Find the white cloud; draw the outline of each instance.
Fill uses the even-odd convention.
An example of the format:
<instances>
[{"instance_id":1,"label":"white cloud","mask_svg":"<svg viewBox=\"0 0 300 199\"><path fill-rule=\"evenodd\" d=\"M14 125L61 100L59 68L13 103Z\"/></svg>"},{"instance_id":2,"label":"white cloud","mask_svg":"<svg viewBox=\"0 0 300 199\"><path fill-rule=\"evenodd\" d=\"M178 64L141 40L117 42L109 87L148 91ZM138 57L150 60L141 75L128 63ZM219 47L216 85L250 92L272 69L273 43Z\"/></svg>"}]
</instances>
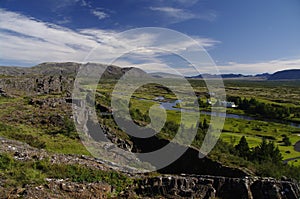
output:
<instances>
[{"instance_id":1,"label":"white cloud","mask_svg":"<svg viewBox=\"0 0 300 199\"><path fill-rule=\"evenodd\" d=\"M45 61L64 60L69 60L80 61L84 58L84 54L94 46L97 45L97 42L84 35L80 34L68 29L52 24L42 22L26 16L4 10L0 10L0 39L1 43L0 48L2 60L15 60L19 62L32 63L37 63ZM73 49L75 45L79 49Z\"/></svg>"},{"instance_id":2,"label":"white cloud","mask_svg":"<svg viewBox=\"0 0 300 199\"><path fill-rule=\"evenodd\" d=\"M196 4L199 0L173 0L176 2L183 4L192 5Z\"/></svg>"},{"instance_id":3,"label":"white cloud","mask_svg":"<svg viewBox=\"0 0 300 199\"><path fill-rule=\"evenodd\" d=\"M87 7L91 8L92 6L91 7L91 2L87 0L81 0L81 6L86 7Z\"/></svg>"},{"instance_id":4,"label":"white cloud","mask_svg":"<svg viewBox=\"0 0 300 199\"><path fill-rule=\"evenodd\" d=\"M194 42L181 40L169 34L162 34L156 29L153 31L137 31L132 35L130 31L121 35L112 30L91 29L73 30L69 29L49 23L46 23L24 15L0 9L0 61L7 63L23 63L27 65L34 65L42 62L69 61L79 62L92 61L105 63L109 63L117 55L123 52L129 51L134 48L139 49L132 53L131 60L127 59L127 64L119 62L121 66L130 66L134 65L147 66L147 69L155 70L167 65L167 62L157 58L164 54L168 54L169 52L158 51L161 49L167 49L179 51L193 51L193 48L197 47ZM207 48L213 46L218 42L212 39L196 37L195 39L201 45ZM147 46L151 46L152 43L158 48L156 49L148 49Z\"/></svg>"},{"instance_id":5,"label":"white cloud","mask_svg":"<svg viewBox=\"0 0 300 199\"><path fill-rule=\"evenodd\" d=\"M28 65L34 65L42 62L69 61L79 62L90 61L95 61L109 64L116 54L128 51L134 47L138 47L137 51L131 52L131 55L121 61L117 60L116 64L120 64L120 66L137 66L152 71L163 71L167 72L166 66L169 65L168 60L161 59L162 55L170 53L158 50L163 49L176 49L175 53L187 51L195 54L191 56L202 56L196 51L192 51L198 47L193 42L186 40L179 40L169 34L160 34L160 32L150 31L137 31L133 36L130 32L119 35L114 30L88 29L84 29L76 31L52 24L43 22L20 14L0 9L0 60L5 63L22 63ZM223 73L239 73L248 74L270 72L270 73L289 68L299 68L300 64L300 57L292 59L282 59L253 63L236 63L232 62L225 65L219 65L218 68ZM219 42L209 38L194 37L195 40L205 48L209 48L214 46ZM190 66L185 67L183 66L175 69L183 74L191 74L196 71ZM206 63L202 63L201 68L203 72L209 72L211 67L206 67ZM146 47L154 43L158 49L149 49ZM89 54L94 49L93 53Z\"/></svg>"},{"instance_id":6,"label":"white cloud","mask_svg":"<svg viewBox=\"0 0 300 199\"><path fill-rule=\"evenodd\" d=\"M56 23L60 25L66 24L71 22L71 18L69 17L63 17L63 19L57 21Z\"/></svg>"},{"instance_id":7,"label":"white cloud","mask_svg":"<svg viewBox=\"0 0 300 199\"><path fill-rule=\"evenodd\" d=\"M102 11L96 10L92 10L91 13L97 17L98 17L99 20L101 20L109 17L109 15Z\"/></svg>"},{"instance_id":8,"label":"white cloud","mask_svg":"<svg viewBox=\"0 0 300 199\"><path fill-rule=\"evenodd\" d=\"M186 20L194 18L197 16L185 10L171 7L150 7L150 10L154 11L158 11L165 14L166 15L170 17L182 20Z\"/></svg>"},{"instance_id":9,"label":"white cloud","mask_svg":"<svg viewBox=\"0 0 300 199\"><path fill-rule=\"evenodd\" d=\"M150 10L159 12L172 19L173 19L172 23L175 23L191 19L201 19L210 21L214 21L215 20L217 16L215 12L211 11L207 12L203 14L196 14L190 11L185 9L181 9L172 7L149 7Z\"/></svg>"},{"instance_id":10,"label":"white cloud","mask_svg":"<svg viewBox=\"0 0 300 199\"><path fill-rule=\"evenodd\" d=\"M226 65L220 65L218 66L219 70L223 73L235 73L250 74L267 73L265 72L272 73L273 73L277 71L289 69L299 69L300 67L300 56L299 58L287 59L278 59L269 61L265 61L253 63L240 63L230 62Z\"/></svg>"}]
</instances>

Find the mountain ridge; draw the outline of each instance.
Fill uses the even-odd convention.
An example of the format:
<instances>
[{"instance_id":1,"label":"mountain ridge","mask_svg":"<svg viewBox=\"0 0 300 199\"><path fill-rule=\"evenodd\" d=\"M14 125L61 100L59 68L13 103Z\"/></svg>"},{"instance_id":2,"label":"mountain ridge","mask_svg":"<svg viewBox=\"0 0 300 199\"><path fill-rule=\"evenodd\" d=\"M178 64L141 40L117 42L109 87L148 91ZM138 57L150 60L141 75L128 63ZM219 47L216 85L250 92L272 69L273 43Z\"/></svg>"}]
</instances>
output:
<instances>
[{"instance_id":1,"label":"mountain ridge","mask_svg":"<svg viewBox=\"0 0 300 199\"><path fill-rule=\"evenodd\" d=\"M286 70L278 71L271 75L268 79L269 80L300 80L300 69L290 69Z\"/></svg>"},{"instance_id":2,"label":"mountain ridge","mask_svg":"<svg viewBox=\"0 0 300 199\"><path fill-rule=\"evenodd\" d=\"M178 75L164 72L164 73L157 72L155 73L147 73L141 69L134 67L122 67L113 65L109 65L98 63L85 63L87 64L72 62L45 62L34 66L29 67L13 66L0 66L0 74L6 76L13 76L36 75L61 75L76 76L77 73L80 67L89 64L94 64L100 67L106 67L106 72L102 77L115 78L119 78L128 71L133 69L137 76L147 74L153 77L160 78L176 78L180 76ZM186 78L197 79L209 79L220 78L227 79L264 80L300 80L300 69L288 69L284 70L278 71L272 74L268 73L263 73L259 74L249 75L237 73L211 74L207 73L191 76L186 76Z\"/></svg>"}]
</instances>

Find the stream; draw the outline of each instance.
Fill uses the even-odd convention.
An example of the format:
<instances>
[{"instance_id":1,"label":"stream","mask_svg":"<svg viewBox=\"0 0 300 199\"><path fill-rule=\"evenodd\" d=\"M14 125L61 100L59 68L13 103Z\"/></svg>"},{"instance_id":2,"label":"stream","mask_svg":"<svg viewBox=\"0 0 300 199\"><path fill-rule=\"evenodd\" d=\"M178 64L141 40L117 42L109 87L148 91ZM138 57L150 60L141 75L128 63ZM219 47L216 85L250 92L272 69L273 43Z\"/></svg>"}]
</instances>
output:
<instances>
[{"instance_id":1,"label":"stream","mask_svg":"<svg viewBox=\"0 0 300 199\"><path fill-rule=\"evenodd\" d=\"M287 124L294 127L300 128L300 124L292 122L288 122L279 120L263 119L259 118L259 119L249 116L245 115L242 115L227 113L212 112L206 111L201 111L200 113L202 114L223 117L237 119L241 119L249 121L254 120L260 120L268 122L273 122L278 123ZM166 109L166 110L170 110L181 111L182 109L180 108L175 108L176 104L182 102L179 100L175 100L177 101L169 102L160 102L160 107ZM184 112L185 111L192 111L194 110L183 109Z\"/></svg>"}]
</instances>

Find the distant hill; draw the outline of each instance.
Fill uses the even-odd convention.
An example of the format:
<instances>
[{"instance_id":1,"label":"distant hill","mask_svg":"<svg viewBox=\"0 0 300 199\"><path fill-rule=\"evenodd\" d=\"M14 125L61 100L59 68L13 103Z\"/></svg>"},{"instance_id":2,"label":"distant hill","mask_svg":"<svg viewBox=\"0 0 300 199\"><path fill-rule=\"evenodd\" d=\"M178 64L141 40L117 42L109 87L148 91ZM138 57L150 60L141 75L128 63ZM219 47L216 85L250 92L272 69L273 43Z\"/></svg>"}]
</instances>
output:
<instances>
[{"instance_id":1,"label":"distant hill","mask_svg":"<svg viewBox=\"0 0 300 199\"><path fill-rule=\"evenodd\" d=\"M300 80L300 69L292 69L290 70L285 70L276 72L269 77L268 80Z\"/></svg>"},{"instance_id":2,"label":"distant hill","mask_svg":"<svg viewBox=\"0 0 300 199\"><path fill-rule=\"evenodd\" d=\"M189 77L190 78L203 78L210 79L223 77L221 78L226 79L268 79L270 75L271 74L266 73L254 75L250 75L236 74L231 73L229 74L222 74L218 75L214 74L209 74L205 73L205 74Z\"/></svg>"},{"instance_id":3,"label":"distant hill","mask_svg":"<svg viewBox=\"0 0 300 199\"><path fill-rule=\"evenodd\" d=\"M144 78L149 76L147 73L140 69L131 67L123 68L111 65L107 65L95 63L81 64L82 63L66 62L61 63L55 62L47 62L31 67L16 67L0 66L0 91L6 95L20 95L24 94L28 95L43 94L52 94L63 93L70 98L74 85L74 81L81 67L86 70L80 70L80 76L88 78L87 80L93 78L98 78L99 80L110 79L119 79L130 70L129 76L133 78L138 77ZM97 76L101 74L101 78Z\"/></svg>"},{"instance_id":4,"label":"distant hill","mask_svg":"<svg viewBox=\"0 0 300 199\"><path fill-rule=\"evenodd\" d=\"M18 76L22 77L27 76L36 76L43 75L54 76L58 75L67 76L71 76L75 77L78 71L81 66L85 67L85 64L76 63L72 62L45 62L32 67L18 67L4 66L0 66L0 75L11 76ZM127 71L131 70L131 74L136 76L138 77L147 75L147 73L140 69L131 67L123 68L117 66L100 64L90 63L92 64L98 68L102 68L106 67L106 71L102 74L102 78L113 78L113 79L122 77Z\"/></svg>"},{"instance_id":5,"label":"distant hill","mask_svg":"<svg viewBox=\"0 0 300 199\"><path fill-rule=\"evenodd\" d=\"M261 73L263 74L259 74L255 75L255 77L260 78L268 79L271 75L272 74L266 73Z\"/></svg>"},{"instance_id":6,"label":"distant hill","mask_svg":"<svg viewBox=\"0 0 300 199\"><path fill-rule=\"evenodd\" d=\"M160 72L156 72L154 73L150 73L151 76L155 78L183 78L181 77L183 76L169 73Z\"/></svg>"},{"instance_id":7,"label":"distant hill","mask_svg":"<svg viewBox=\"0 0 300 199\"><path fill-rule=\"evenodd\" d=\"M80 67L85 65L85 64L70 62L45 62L32 67L22 67L4 66L0 66L0 75L8 76L21 77L26 77L44 75L54 76L59 75L66 76L70 76L75 77ZM234 79L257 80L300 80L300 69L292 69L290 70L285 70L276 72L273 74L265 73L253 75L236 74L232 73L228 74L221 74L219 75L206 73L187 77L188 78L203 79L201 78L212 79L221 77L224 79ZM148 74L144 71L138 68L130 67L122 68L117 66L100 64L96 63L90 63L97 67L102 68L106 67L106 71L103 73L102 78L114 79L118 79L130 70L132 75L138 77L142 77L149 76L147 77L166 78L177 78L182 76L173 74L160 72L152 73Z\"/></svg>"},{"instance_id":8,"label":"distant hill","mask_svg":"<svg viewBox=\"0 0 300 199\"><path fill-rule=\"evenodd\" d=\"M218 77L227 78L241 78L245 77L244 75L240 74L223 74L219 75L213 74L208 74L207 73L199 75L190 77L193 78L220 78Z\"/></svg>"}]
</instances>

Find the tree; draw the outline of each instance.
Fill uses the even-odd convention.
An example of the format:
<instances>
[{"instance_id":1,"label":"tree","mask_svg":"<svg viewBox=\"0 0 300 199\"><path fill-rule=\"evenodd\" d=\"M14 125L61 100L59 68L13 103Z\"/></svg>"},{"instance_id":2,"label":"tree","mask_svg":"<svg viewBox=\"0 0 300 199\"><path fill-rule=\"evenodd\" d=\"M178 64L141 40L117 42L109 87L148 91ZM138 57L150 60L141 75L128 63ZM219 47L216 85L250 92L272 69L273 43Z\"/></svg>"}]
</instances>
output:
<instances>
[{"instance_id":1,"label":"tree","mask_svg":"<svg viewBox=\"0 0 300 199\"><path fill-rule=\"evenodd\" d=\"M285 136L284 138L283 136L282 142L283 142L285 146L291 146L292 143L291 142L289 138L290 137Z\"/></svg>"},{"instance_id":2,"label":"tree","mask_svg":"<svg viewBox=\"0 0 300 199\"><path fill-rule=\"evenodd\" d=\"M245 137L246 136L242 136L242 137L239 142L235 147L235 148L238 153L238 155L244 158L248 158L250 153L250 149L247 141Z\"/></svg>"},{"instance_id":3,"label":"tree","mask_svg":"<svg viewBox=\"0 0 300 199\"><path fill-rule=\"evenodd\" d=\"M203 129L208 129L209 128L209 124L207 122L206 118L204 118L203 125L202 123Z\"/></svg>"},{"instance_id":4,"label":"tree","mask_svg":"<svg viewBox=\"0 0 300 199\"><path fill-rule=\"evenodd\" d=\"M260 162L260 163L265 162L271 162L275 164L279 164L282 163L282 156L277 146L276 148L274 142L267 142L266 139L263 139L261 144L258 147L254 148L252 156L252 160Z\"/></svg>"}]
</instances>

